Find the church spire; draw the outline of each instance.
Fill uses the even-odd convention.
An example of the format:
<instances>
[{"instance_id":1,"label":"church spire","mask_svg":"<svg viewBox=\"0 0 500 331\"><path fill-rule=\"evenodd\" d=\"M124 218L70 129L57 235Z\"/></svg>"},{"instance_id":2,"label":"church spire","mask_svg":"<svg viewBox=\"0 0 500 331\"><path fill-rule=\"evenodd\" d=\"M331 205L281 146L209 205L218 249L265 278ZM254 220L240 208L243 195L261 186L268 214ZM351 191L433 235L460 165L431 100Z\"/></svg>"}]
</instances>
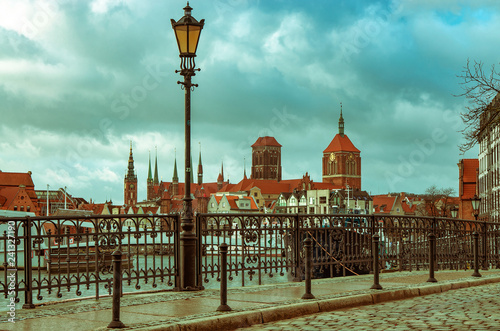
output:
<instances>
[{"instance_id":1,"label":"church spire","mask_svg":"<svg viewBox=\"0 0 500 331\"><path fill-rule=\"evenodd\" d=\"M340 136L344 137L344 120L342 114L342 103L340 103L340 110L339 127L339 132Z\"/></svg>"},{"instance_id":2,"label":"church spire","mask_svg":"<svg viewBox=\"0 0 500 331\"><path fill-rule=\"evenodd\" d=\"M200 148L199 153L198 173L198 185L202 185L203 179L203 170L201 154L201 141L199 144Z\"/></svg>"},{"instance_id":3,"label":"church spire","mask_svg":"<svg viewBox=\"0 0 500 331\"><path fill-rule=\"evenodd\" d=\"M153 199L153 191L154 193L153 182L152 172L151 163L151 154L149 150L149 164L148 168L147 187L147 200L149 201Z\"/></svg>"},{"instance_id":4,"label":"church spire","mask_svg":"<svg viewBox=\"0 0 500 331\"><path fill-rule=\"evenodd\" d=\"M158 177L158 173L157 156L157 147L155 146L156 153L155 158L155 163L154 180L154 184L157 185L159 184Z\"/></svg>"},{"instance_id":5,"label":"church spire","mask_svg":"<svg viewBox=\"0 0 500 331\"><path fill-rule=\"evenodd\" d=\"M132 148L132 141L130 141L130 151L128 163L128 170L127 177L130 178L134 178L135 176L134 166L134 162Z\"/></svg>"},{"instance_id":6,"label":"church spire","mask_svg":"<svg viewBox=\"0 0 500 331\"><path fill-rule=\"evenodd\" d=\"M134 169L134 163L132 147L132 140L130 143L130 151L128 163L128 170L126 175L124 179L124 204L128 206L134 206L137 202L137 176Z\"/></svg>"},{"instance_id":7,"label":"church spire","mask_svg":"<svg viewBox=\"0 0 500 331\"><path fill-rule=\"evenodd\" d=\"M246 157L244 157L244 175L243 179L247 179L246 170Z\"/></svg>"},{"instance_id":8,"label":"church spire","mask_svg":"<svg viewBox=\"0 0 500 331\"><path fill-rule=\"evenodd\" d=\"M147 181L148 183L153 181L152 174L151 162L151 158L150 151L149 152L149 163L148 174Z\"/></svg>"},{"instance_id":9,"label":"church spire","mask_svg":"<svg viewBox=\"0 0 500 331\"><path fill-rule=\"evenodd\" d=\"M174 182L178 182L178 176L176 160L176 154L175 152L174 163L174 169L172 181Z\"/></svg>"}]
</instances>

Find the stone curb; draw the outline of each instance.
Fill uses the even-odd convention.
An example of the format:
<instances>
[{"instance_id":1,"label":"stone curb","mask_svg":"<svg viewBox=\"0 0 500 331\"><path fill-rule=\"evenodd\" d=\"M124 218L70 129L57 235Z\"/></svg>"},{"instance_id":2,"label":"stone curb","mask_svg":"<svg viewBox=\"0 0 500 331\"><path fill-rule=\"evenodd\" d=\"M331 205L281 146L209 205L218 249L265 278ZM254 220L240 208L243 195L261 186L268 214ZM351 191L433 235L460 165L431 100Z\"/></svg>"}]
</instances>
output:
<instances>
[{"instance_id":1,"label":"stone curb","mask_svg":"<svg viewBox=\"0 0 500 331\"><path fill-rule=\"evenodd\" d=\"M425 285L406 289L388 290L382 290L369 294L362 294L330 299L323 299L312 301L285 305L278 307L273 307L243 312L234 312L222 313L219 315L168 324L161 326L138 328L134 330L149 331L201 331L224 330L233 330L239 328L302 316L322 312L327 312L342 309L362 306L397 300L407 299L415 297L444 292L451 290L500 282L500 277L485 278L487 279L480 278L468 281L461 281L453 283Z\"/></svg>"}]
</instances>

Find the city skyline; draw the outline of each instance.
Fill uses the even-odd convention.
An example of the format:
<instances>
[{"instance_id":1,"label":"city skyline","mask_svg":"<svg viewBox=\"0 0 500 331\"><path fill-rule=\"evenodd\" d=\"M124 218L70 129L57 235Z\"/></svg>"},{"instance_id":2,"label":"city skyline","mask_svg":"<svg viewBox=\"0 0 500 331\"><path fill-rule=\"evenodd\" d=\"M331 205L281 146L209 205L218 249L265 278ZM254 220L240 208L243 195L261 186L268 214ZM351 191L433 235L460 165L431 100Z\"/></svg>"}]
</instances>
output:
<instances>
[{"instance_id":1,"label":"city skyline","mask_svg":"<svg viewBox=\"0 0 500 331\"><path fill-rule=\"evenodd\" d=\"M282 179L301 178L307 171L315 182L321 182L321 154L338 131L338 120L342 103L346 134L362 152L362 189L375 194L399 191L423 193L428 186L453 187L458 195L458 161L462 158L477 158L477 148L461 156L457 146L462 142L460 113L467 105L466 99L453 96L461 93L459 74L469 59L483 61L486 68L500 61L491 49L498 41L500 4L493 1L444 1L436 4L432 1L330 2L221 0L212 2L190 1L194 18L206 20L198 48L197 66L202 69L192 80L199 85L192 94L192 159L196 170L200 141L202 150L204 181L215 182L223 161L225 177L233 183L242 180L245 157L247 175L251 166L251 145L261 136L273 136L282 146ZM159 174L166 182L172 179L175 149L180 179L183 183L184 137L184 94L177 83L182 77L174 73L180 62L170 19L180 19L187 1L167 1L146 3L134 0L58 1L6 1L0 14L0 37L4 46L0 54L0 99L2 106L0 170L7 172L31 172L37 189L67 187L70 194L100 202L112 199L116 204L123 201L123 183L131 140L138 179L138 201L145 199L149 151L153 162L157 145Z\"/></svg>"}]
</instances>

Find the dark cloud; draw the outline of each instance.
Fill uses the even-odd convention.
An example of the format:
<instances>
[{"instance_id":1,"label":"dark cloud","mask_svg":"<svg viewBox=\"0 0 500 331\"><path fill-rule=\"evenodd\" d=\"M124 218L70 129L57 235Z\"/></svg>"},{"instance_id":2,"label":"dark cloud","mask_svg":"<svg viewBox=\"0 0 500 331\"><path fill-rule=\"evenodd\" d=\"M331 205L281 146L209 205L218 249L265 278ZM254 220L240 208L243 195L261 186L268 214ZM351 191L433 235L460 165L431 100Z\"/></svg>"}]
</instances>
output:
<instances>
[{"instance_id":1,"label":"dark cloud","mask_svg":"<svg viewBox=\"0 0 500 331\"><path fill-rule=\"evenodd\" d=\"M469 58L484 61L487 66L499 62L500 58L492 49L498 44L499 6L495 1L378 1L277 1L218 0L207 2L191 2L194 17L207 19L199 46L197 64L203 69L193 78L200 86L192 93L193 155L197 156L199 140L202 146L206 180L215 181L222 161L233 183L243 176L243 158L247 159L247 174L250 170L251 144L261 135L273 135L283 146L283 172L285 176L298 177L309 171L314 181L321 181L321 154L336 133L340 106L342 101L347 134L362 153L363 188L374 193L393 191L423 192L428 186L457 187L460 135L459 112L464 109L465 100L453 96L460 92L458 75ZM183 3L127 1L57 1L48 9L33 1L12 1L11 8L18 16L15 21L0 15L0 71L0 103L2 108L0 166L3 171L33 171L36 186L68 186L73 194L100 201L111 197L117 202L121 201L130 139L133 143L140 186L139 197L144 197L149 152L158 148L161 176L170 181L176 149L180 173L183 156L184 93L178 84L179 57L169 19L181 18ZM472 151L467 157L477 157L477 151Z\"/></svg>"}]
</instances>

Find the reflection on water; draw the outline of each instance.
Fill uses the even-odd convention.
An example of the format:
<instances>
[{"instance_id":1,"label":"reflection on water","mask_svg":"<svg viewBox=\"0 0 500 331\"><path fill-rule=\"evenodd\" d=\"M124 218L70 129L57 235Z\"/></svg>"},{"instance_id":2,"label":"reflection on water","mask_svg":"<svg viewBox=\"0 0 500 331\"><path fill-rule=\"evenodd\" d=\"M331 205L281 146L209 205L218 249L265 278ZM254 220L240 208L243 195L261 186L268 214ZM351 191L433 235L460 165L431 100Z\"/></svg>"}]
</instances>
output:
<instances>
[{"instance_id":1,"label":"reflection on water","mask_svg":"<svg viewBox=\"0 0 500 331\"><path fill-rule=\"evenodd\" d=\"M172 290L175 286L174 276L169 276L169 269L174 265L173 256L148 256L138 255L131 257L133 268L124 270L123 293L137 293L143 291L149 291ZM49 289L33 289L33 303L35 304L79 298L91 297L95 298L97 292L99 297L109 295L108 289L112 279L112 273L100 274L100 280L98 290L95 284L86 285L85 273L78 274L74 273L70 274L70 281L75 284L79 276L81 285L66 286L68 275L51 272L52 288L49 294ZM257 285L266 285L287 282L288 278L286 269L269 269L265 270L245 270L245 272L233 272L227 275L233 280L228 279L228 287L248 286ZM220 289L219 274L216 272L203 275L203 286L207 289ZM46 288L49 275L46 270L33 270L33 286L37 286L40 279L42 286ZM228 256L228 264L233 266L237 265L241 266L242 260L241 256ZM217 271L218 256L209 256L206 261L204 256L203 262L210 261ZM18 292L19 301L16 305L16 309L21 309L24 302L24 292ZM17 270L17 283L24 281L24 270ZM0 282L5 283L5 271L0 270ZM272 257L262 257L261 264L269 263ZM249 269L258 265L257 263L245 263L245 268ZM0 306L0 311L8 311L6 304ZM159 276L162 266L164 271L163 279ZM1 301L7 303L10 296ZM92 273L91 279L95 279ZM156 269L156 276L153 274ZM140 279L136 279L139 274ZM62 284L58 288L57 284Z\"/></svg>"}]
</instances>

